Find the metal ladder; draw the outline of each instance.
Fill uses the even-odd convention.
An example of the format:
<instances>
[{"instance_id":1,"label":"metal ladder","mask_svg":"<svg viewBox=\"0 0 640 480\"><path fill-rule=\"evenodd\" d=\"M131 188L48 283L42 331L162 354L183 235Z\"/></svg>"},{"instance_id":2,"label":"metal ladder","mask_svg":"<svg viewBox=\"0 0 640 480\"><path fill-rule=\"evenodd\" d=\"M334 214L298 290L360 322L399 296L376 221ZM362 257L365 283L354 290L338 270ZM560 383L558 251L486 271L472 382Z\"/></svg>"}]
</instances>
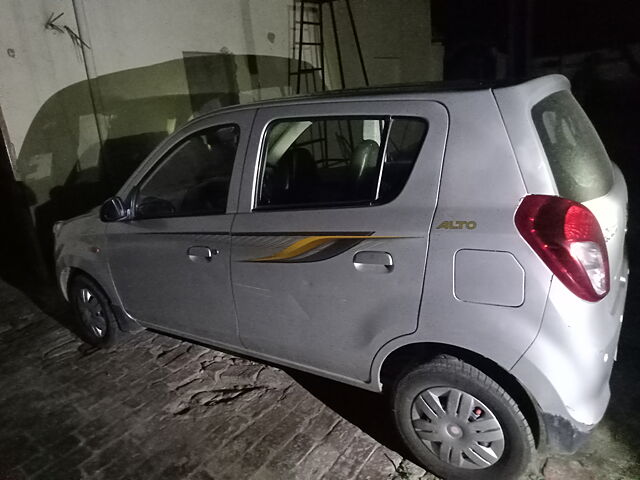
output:
<instances>
[{"instance_id":1,"label":"metal ladder","mask_svg":"<svg viewBox=\"0 0 640 480\"><path fill-rule=\"evenodd\" d=\"M303 76L306 91L310 93L310 87L313 86L313 92L318 92L317 77L318 72L321 82L321 91L326 90L324 32L323 17L323 6L328 4L335 46L342 89L346 88L342 56L336 22L334 4L337 0L295 0L293 6L294 31L293 56L297 64L296 70L292 70L291 61L289 65L289 83L291 87L295 87L295 94L301 93L302 82ZM369 87L369 81L351 7L350 0L345 0L349 19L362 71L365 85ZM303 52L305 47L315 47L315 64L320 66L303 67ZM305 5L313 5L313 11L317 12L316 20L309 20L305 15ZM316 35L308 34L305 40L305 27L316 30ZM312 82L308 81L311 74ZM319 38L319 41L311 41Z\"/></svg>"}]
</instances>

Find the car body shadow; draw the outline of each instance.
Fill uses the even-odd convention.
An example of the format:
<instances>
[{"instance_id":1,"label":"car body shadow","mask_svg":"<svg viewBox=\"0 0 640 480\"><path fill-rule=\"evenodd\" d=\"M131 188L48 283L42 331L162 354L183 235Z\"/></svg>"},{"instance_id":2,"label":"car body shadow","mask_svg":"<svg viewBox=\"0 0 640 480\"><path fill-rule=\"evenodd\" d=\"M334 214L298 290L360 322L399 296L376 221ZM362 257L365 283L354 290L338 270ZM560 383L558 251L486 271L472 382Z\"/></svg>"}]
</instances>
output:
<instances>
[{"instance_id":1,"label":"car body shadow","mask_svg":"<svg viewBox=\"0 0 640 480\"><path fill-rule=\"evenodd\" d=\"M413 456L403 445L397 433L393 424L389 399L387 395L369 391L308 373L288 368L282 369L308 392L336 413L384 446L413 461Z\"/></svg>"}]
</instances>

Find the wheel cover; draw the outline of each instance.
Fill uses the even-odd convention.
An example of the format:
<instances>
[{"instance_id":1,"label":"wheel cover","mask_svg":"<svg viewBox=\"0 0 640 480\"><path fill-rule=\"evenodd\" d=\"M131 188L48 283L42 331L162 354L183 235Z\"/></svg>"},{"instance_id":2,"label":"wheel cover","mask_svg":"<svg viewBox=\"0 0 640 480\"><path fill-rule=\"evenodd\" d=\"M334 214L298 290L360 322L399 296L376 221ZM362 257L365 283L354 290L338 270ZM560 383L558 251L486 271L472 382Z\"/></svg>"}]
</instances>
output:
<instances>
[{"instance_id":1,"label":"wheel cover","mask_svg":"<svg viewBox=\"0 0 640 480\"><path fill-rule=\"evenodd\" d=\"M500 459L504 451L505 442L503 430L495 415L485 404L470 394L452 387L431 387L418 394L413 401L411 416L414 431L427 448L442 461L457 467L467 469L480 469L492 466Z\"/></svg>"},{"instance_id":2,"label":"wheel cover","mask_svg":"<svg viewBox=\"0 0 640 480\"><path fill-rule=\"evenodd\" d=\"M83 322L90 330L92 334L98 337L105 337L107 330L107 324L101 302L89 288L84 287L79 290L77 305L80 315Z\"/></svg>"}]
</instances>

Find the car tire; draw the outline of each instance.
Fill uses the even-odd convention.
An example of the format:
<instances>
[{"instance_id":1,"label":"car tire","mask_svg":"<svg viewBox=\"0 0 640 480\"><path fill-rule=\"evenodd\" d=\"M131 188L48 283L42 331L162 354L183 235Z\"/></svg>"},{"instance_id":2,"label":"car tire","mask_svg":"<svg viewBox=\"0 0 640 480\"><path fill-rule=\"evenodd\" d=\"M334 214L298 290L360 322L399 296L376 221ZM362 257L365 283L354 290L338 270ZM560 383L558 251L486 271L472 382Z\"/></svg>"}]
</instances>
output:
<instances>
[{"instance_id":1,"label":"car tire","mask_svg":"<svg viewBox=\"0 0 640 480\"><path fill-rule=\"evenodd\" d=\"M111 307L111 303L101 287L91 278L81 273L72 278L69 290L69 299L74 313L78 336L87 343L95 347L106 348L116 344L119 331L116 319Z\"/></svg>"},{"instance_id":2,"label":"car tire","mask_svg":"<svg viewBox=\"0 0 640 480\"><path fill-rule=\"evenodd\" d=\"M464 480L478 480L517 479L526 471L535 454L535 445L531 430L524 416L511 396L493 380L476 368L456 358L442 357L405 371L392 388L392 399L393 420L400 436L417 461L430 471L445 479Z\"/></svg>"}]
</instances>

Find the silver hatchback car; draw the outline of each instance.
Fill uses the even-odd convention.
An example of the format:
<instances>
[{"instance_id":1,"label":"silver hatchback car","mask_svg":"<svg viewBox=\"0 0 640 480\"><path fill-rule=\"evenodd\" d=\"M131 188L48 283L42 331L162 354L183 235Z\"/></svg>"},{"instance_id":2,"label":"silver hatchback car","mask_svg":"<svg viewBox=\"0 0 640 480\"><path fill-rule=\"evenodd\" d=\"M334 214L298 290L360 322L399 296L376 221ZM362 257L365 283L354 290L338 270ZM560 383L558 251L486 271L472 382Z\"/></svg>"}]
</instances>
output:
<instances>
[{"instance_id":1,"label":"silver hatchback car","mask_svg":"<svg viewBox=\"0 0 640 480\"><path fill-rule=\"evenodd\" d=\"M61 289L74 308L82 338L93 345L110 346L122 332L142 326L390 395L393 420L406 446L425 467L444 478L477 479L516 478L526 470L538 449L574 451L602 418L610 398L609 379L616 353L625 300L628 269L624 246L627 217L627 189L621 172L610 160L590 121L572 96L567 78L557 75L496 89L383 92L305 97L227 108L195 119L160 144L117 193L97 211L55 225L57 273Z\"/></svg>"}]
</instances>

